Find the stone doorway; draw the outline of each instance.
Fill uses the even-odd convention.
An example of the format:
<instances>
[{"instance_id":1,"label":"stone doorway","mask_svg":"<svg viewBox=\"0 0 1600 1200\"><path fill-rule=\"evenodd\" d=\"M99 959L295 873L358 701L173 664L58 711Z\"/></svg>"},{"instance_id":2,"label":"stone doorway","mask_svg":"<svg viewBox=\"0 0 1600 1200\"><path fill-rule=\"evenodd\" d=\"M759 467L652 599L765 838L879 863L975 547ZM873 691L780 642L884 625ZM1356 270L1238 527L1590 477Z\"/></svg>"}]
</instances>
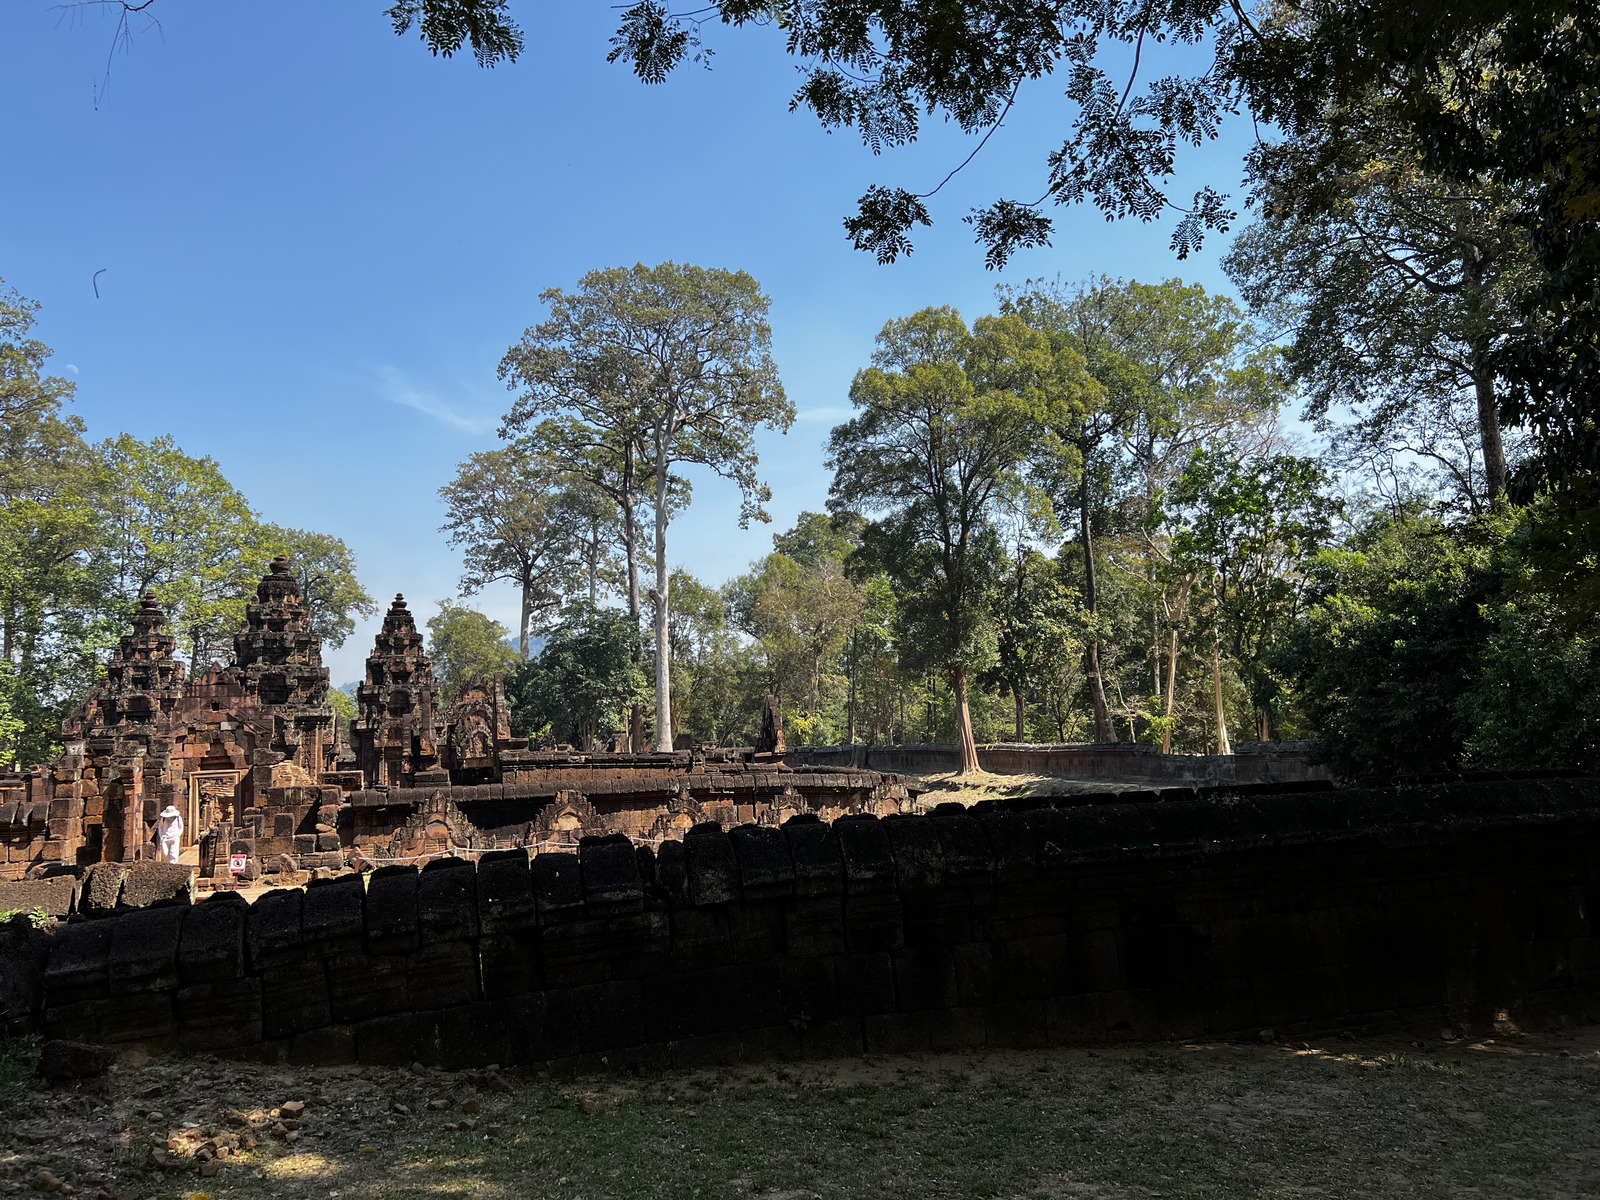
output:
<instances>
[{"instance_id":1,"label":"stone doorway","mask_svg":"<svg viewBox=\"0 0 1600 1200\"><path fill-rule=\"evenodd\" d=\"M240 815L236 805L238 784L245 772L238 770L195 771L188 776L188 800L184 817L183 847L187 847L198 842L200 835L216 823L238 823Z\"/></svg>"}]
</instances>

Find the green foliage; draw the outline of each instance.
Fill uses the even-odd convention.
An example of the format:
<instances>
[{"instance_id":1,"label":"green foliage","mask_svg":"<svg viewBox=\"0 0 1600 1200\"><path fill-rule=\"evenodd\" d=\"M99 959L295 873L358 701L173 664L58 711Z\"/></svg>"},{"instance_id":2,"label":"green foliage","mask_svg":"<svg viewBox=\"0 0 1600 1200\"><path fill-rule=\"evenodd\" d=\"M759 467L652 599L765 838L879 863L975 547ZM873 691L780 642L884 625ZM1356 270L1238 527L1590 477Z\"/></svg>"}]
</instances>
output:
<instances>
[{"instance_id":1,"label":"green foliage","mask_svg":"<svg viewBox=\"0 0 1600 1200\"><path fill-rule=\"evenodd\" d=\"M34 928L39 929L46 928L54 919L48 912L41 907L36 906L31 909L15 909L0 911L0 926L4 925L13 919L19 917L25 917Z\"/></svg>"},{"instance_id":2,"label":"green foliage","mask_svg":"<svg viewBox=\"0 0 1600 1200\"><path fill-rule=\"evenodd\" d=\"M556 463L520 443L499 449L476 453L458 467L456 477L438 490L449 514L442 528L452 544L464 550L463 595L472 595L495 582L509 582L520 592L519 648L527 656L530 633L558 610L564 599L580 588L586 575L592 581L605 567L605 555L599 544L612 517L606 497L578 479L565 476ZM586 539L591 553L585 562Z\"/></svg>"},{"instance_id":3,"label":"green foliage","mask_svg":"<svg viewBox=\"0 0 1600 1200\"><path fill-rule=\"evenodd\" d=\"M342 727L348 730L358 715L358 709L355 700L349 693L337 688L329 688L327 695L327 703L334 711Z\"/></svg>"},{"instance_id":4,"label":"green foliage","mask_svg":"<svg viewBox=\"0 0 1600 1200\"><path fill-rule=\"evenodd\" d=\"M520 655L507 643L511 633L505 626L482 613L447 600L439 602L440 611L427 621L427 648L433 662L433 670L440 683L442 700L447 703L453 700L464 684L474 677L511 672L522 662Z\"/></svg>"},{"instance_id":5,"label":"green foliage","mask_svg":"<svg viewBox=\"0 0 1600 1200\"><path fill-rule=\"evenodd\" d=\"M552 740L586 748L596 739L605 739L626 728L629 708L645 699L649 683L637 660L638 627L624 614L579 600L563 609L538 657L519 666L507 683L514 732L525 737L547 731Z\"/></svg>"},{"instance_id":6,"label":"green foliage","mask_svg":"<svg viewBox=\"0 0 1600 1200\"><path fill-rule=\"evenodd\" d=\"M683 464L699 465L733 482L741 493L740 524L769 519L764 507L771 490L758 478L753 436L761 425L787 432L796 414L781 385L771 352L770 301L750 274L669 262L588 272L573 294L550 288L540 297L550 308L550 318L527 331L501 362L500 377L522 390L501 431L508 435L554 418L568 443L591 446L598 459L594 476L621 468L625 544L632 565L638 548L633 526L639 475L646 473L654 490L648 501L653 520L657 750L671 749L671 603L667 532L673 513L687 497L673 471Z\"/></svg>"},{"instance_id":7,"label":"green foliage","mask_svg":"<svg viewBox=\"0 0 1600 1200\"><path fill-rule=\"evenodd\" d=\"M1413 509L1376 515L1344 547L1323 552L1313 569L1314 603L1280 661L1297 680L1302 704L1333 767L1347 776L1381 772L1600 766L1600 646L1588 633L1574 633L1526 563L1530 514L1505 511L1453 526Z\"/></svg>"}]
</instances>

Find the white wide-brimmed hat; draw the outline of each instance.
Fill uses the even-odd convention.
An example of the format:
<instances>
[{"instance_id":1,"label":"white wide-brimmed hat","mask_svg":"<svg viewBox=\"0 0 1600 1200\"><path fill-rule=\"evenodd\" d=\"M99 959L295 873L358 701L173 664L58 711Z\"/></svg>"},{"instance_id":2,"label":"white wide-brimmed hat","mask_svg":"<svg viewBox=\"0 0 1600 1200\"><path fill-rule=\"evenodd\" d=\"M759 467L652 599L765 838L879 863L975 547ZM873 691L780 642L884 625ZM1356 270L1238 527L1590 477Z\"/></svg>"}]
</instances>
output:
<instances>
[{"instance_id":1,"label":"white wide-brimmed hat","mask_svg":"<svg viewBox=\"0 0 1600 1200\"><path fill-rule=\"evenodd\" d=\"M181 815L174 805L170 804L163 809L159 815L164 818L167 817L176 817Z\"/></svg>"}]
</instances>

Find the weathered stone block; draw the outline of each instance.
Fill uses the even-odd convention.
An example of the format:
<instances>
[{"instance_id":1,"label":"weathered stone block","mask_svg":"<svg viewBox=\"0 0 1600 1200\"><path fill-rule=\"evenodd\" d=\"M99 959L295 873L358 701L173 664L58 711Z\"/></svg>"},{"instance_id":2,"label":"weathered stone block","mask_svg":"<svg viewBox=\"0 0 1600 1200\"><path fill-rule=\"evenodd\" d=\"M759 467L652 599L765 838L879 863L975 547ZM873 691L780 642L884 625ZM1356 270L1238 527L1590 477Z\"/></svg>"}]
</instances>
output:
<instances>
[{"instance_id":1,"label":"weathered stone block","mask_svg":"<svg viewBox=\"0 0 1600 1200\"><path fill-rule=\"evenodd\" d=\"M108 998L110 985L107 966L113 936L111 922L84 922L65 926L57 931L50 949L44 976L44 998L47 1006L54 1007Z\"/></svg>"},{"instance_id":2,"label":"weathered stone block","mask_svg":"<svg viewBox=\"0 0 1600 1200\"><path fill-rule=\"evenodd\" d=\"M983 1009L948 1009L907 1013L886 1013L863 1018L863 1035L867 1053L950 1052L978 1048L985 1044L986 1034Z\"/></svg>"},{"instance_id":3,"label":"weathered stone block","mask_svg":"<svg viewBox=\"0 0 1600 1200\"><path fill-rule=\"evenodd\" d=\"M250 972L264 974L285 964L301 961L304 957L304 943L301 929L304 894L299 889L270 889L251 905L246 924L246 940Z\"/></svg>"},{"instance_id":4,"label":"weathered stone block","mask_svg":"<svg viewBox=\"0 0 1600 1200\"><path fill-rule=\"evenodd\" d=\"M874 817L853 816L834 821L833 830L837 834L844 866L845 890L850 896L876 895L893 892L895 885L895 871L891 845L882 823Z\"/></svg>"},{"instance_id":5,"label":"weathered stone block","mask_svg":"<svg viewBox=\"0 0 1600 1200\"><path fill-rule=\"evenodd\" d=\"M362 1021L355 1026L356 1044L359 1061L366 1065L400 1066L416 1061L437 1062L439 1058L437 1016L433 1013L408 1013L394 1016L384 1016Z\"/></svg>"},{"instance_id":6,"label":"weathered stone block","mask_svg":"<svg viewBox=\"0 0 1600 1200\"><path fill-rule=\"evenodd\" d=\"M129 864L107 862L92 865L88 870L83 881L80 898L80 908L87 915L105 915L114 910L117 904Z\"/></svg>"},{"instance_id":7,"label":"weathered stone block","mask_svg":"<svg viewBox=\"0 0 1600 1200\"><path fill-rule=\"evenodd\" d=\"M639 1045L646 1040L643 1007L640 982L631 980L592 984L570 989L577 1027L579 1052L600 1053L615 1048Z\"/></svg>"},{"instance_id":8,"label":"weathered stone block","mask_svg":"<svg viewBox=\"0 0 1600 1200\"><path fill-rule=\"evenodd\" d=\"M471 1002L479 999L477 963L473 944L466 941L429 943L405 959L407 1007L422 1010L444 1008Z\"/></svg>"},{"instance_id":9,"label":"weathered stone block","mask_svg":"<svg viewBox=\"0 0 1600 1200\"><path fill-rule=\"evenodd\" d=\"M640 911L643 903L643 882L640 874L638 857L629 839L621 834L602 838L585 837L581 840L579 854L581 876L586 905L592 915L618 915Z\"/></svg>"},{"instance_id":10,"label":"weathered stone block","mask_svg":"<svg viewBox=\"0 0 1600 1200\"><path fill-rule=\"evenodd\" d=\"M790 854L788 841L782 830L768 826L742 825L728 832L738 866L741 892L747 901L786 899L794 895L795 888L795 870Z\"/></svg>"},{"instance_id":11,"label":"weathered stone block","mask_svg":"<svg viewBox=\"0 0 1600 1200\"><path fill-rule=\"evenodd\" d=\"M533 856L530 866L530 882L540 920L567 916L583 907L583 892L580 863L577 854L561 853L541 853Z\"/></svg>"},{"instance_id":12,"label":"weathered stone block","mask_svg":"<svg viewBox=\"0 0 1600 1200\"><path fill-rule=\"evenodd\" d=\"M306 890L302 908L301 935L308 955L316 957L359 951L362 947L365 930L365 891L363 879L356 874L331 879L311 881Z\"/></svg>"},{"instance_id":13,"label":"weathered stone block","mask_svg":"<svg viewBox=\"0 0 1600 1200\"><path fill-rule=\"evenodd\" d=\"M940 888L945 878L944 862L938 827L933 819L910 816L896 816L884 819L881 826L888 840L893 858L896 886L904 898L907 893Z\"/></svg>"},{"instance_id":14,"label":"weathered stone block","mask_svg":"<svg viewBox=\"0 0 1600 1200\"><path fill-rule=\"evenodd\" d=\"M176 993L175 1006L178 1018L178 1037L180 1046L189 1050L213 1050L250 1045L261 1041L263 1020L262 981L256 978L219 978L179 988Z\"/></svg>"},{"instance_id":15,"label":"weathered stone block","mask_svg":"<svg viewBox=\"0 0 1600 1200\"><path fill-rule=\"evenodd\" d=\"M442 859L428 864L419 876L417 897L420 944L425 947L437 942L470 939L478 936L477 872L468 860Z\"/></svg>"},{"instance_id":16,"label":"weathered stone block","mask_svg":"<svg viewBox=\"0 0 1600 1200\"><path fill-rule=\"evenodd\" d=\"M418 946L418 921L417 898L419 875L413 867L396 866L380 868L372 874L366 893L366 932L369 949L376 954L397 955L413 952Z\"/></svg>"},{"instance_id":17,"label":"weathered stone block","mask_svg":"<svg viewBox=\"0 0 1600 1200\"><path fill-rule=\"evenodd\" d=\"M184 922L189 909L185 906L140 910L122 915L109 923L112 930L112 939L107 961L111 996L116 997L137 993L169 991L177 987L177 955Z\"/></svg>"},{"instance_id":18,"label":"weathered stone block","mask_svg":"<svg viewBox=\"0 0 1600 1200\"><path fill-rule=\"evenodd\" d=\"M278 965L261 976L263 1036L270 1039L287 1037L299 1032L331 1023L328 982L322 961L302 960Z\"/></svg>"},{"instance_id":19,"label":"weathered stone block","mask_svg":"<svg viewBox=\"0 0 1600 1200\"><path fill-rule=\"evenodd\" d=\"M195 869L184 864L152 862L127 863L127 872L118 902L118 908L144 908L159 904L190 904L195 892Z\"/></svg>"},{"instance_id":20,"label":"weathered stone block","mask_svg":"<svg viewBox=\"0 0 1600 1200\"><path fill-rule=\"evenodd\" d=\"M479 926L485 934L529 929L537 923L537 909L533 894L527 853L524 849L487 853L479 860L477 885Z\"/></svg>"},{"instance_id":21,"label":"weathered stone block","mask_svg":"<svg viewBox=\"0 0 1600 1200\"><path fill-rule=\"evenodd\" d=\"M343 952L331 955L326 961L328 988L332 1019L341 1022L357 1021L364 1017L403 1012L409 1005L406 983L407 955L377 955L360 952Z\"/></svg>"},{"instance_id":22,"label":"weathered stone block","mask_svg":"<svg viewBox=\"0 0 1600 1200\"><path fill-rule=\"evenodd\" d=\"M349 1026L330 1026L304 1032L291 1039L287 1051L287 1061L295 1065L324 1066L357 1062L357 1041L356 1028Z\"/></svg>"},{"instance_id":23,"label":"weathered stone block","mask_svg":"<svg viewBox=\"0 0 1600 1200\"><path fill-rule=\"evenodd\" d=\"M218 892L191 908L184 922L177 958L180 979L187 984L238 978L244 974L246 962L245 933L250 906L244 898L235 892Z\"/></svg>"},{"instance_id":24,"label":"weathered stone block","mask_svg":"<svg viewBox=\"0 0 1600 1200\"><path fill-rule=\"evenodd\" d=\"M699 906L729 904L739 899L740 895L737 865L731 843L719 824L708 822L694 827L686 834L683 842L687 865L690 903Z\"/></svg>"}]
</instances>

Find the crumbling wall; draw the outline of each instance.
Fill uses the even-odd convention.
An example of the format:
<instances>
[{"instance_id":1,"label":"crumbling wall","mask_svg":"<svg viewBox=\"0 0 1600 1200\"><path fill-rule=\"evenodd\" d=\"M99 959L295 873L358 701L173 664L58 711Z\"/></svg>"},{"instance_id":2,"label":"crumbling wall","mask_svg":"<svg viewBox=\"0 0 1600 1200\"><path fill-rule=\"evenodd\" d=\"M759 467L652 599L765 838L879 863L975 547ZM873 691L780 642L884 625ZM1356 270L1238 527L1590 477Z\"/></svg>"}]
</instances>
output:
<instances>
[{"instance_id":1,"label":"crumbling wall","mask_svg":"<svg viewBox=\"0 0 1600 1200\"><path fill-rule=\"evenodd\" d=\"M141 1040L296 1061L527 1063L561 1060L689 1064L757 1057L1085 1043L1364 1023L1425 1013L1469 1031L1531 1012L1581 1014L1600 991L1600 780L1527 780L1076 807L941 809L932 816L791 821L781 828L702 826L652 852L618 837L586 840L575 854L509 852L350 876L267 894L249 906L236 894L62 926L53 938L38 1000L42 1025L52 1036L118 1042Z\"/></svg>"}]
</instances>

